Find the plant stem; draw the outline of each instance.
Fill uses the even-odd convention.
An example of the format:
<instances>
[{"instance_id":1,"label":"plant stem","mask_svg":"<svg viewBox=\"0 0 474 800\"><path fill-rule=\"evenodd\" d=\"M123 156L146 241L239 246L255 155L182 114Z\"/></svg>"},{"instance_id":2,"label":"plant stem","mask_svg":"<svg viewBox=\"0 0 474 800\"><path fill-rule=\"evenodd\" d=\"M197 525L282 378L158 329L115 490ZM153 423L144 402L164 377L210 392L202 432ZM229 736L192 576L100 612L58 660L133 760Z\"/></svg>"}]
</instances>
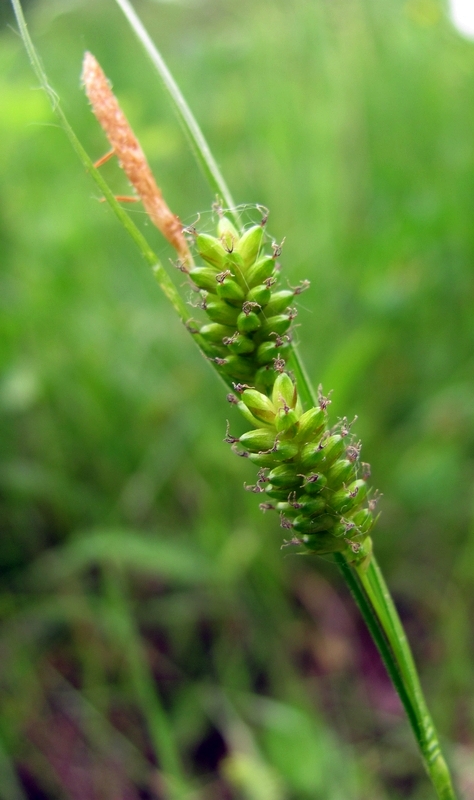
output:
<instances>
[{"instance_id":1,"label":"plant stem","mask_svg":"<svg viewBox=\"0 0 474 800\"><path fill-rule=\"evenodd\" d=\"M189 141L192 151L212 190L216 193L226 206L236 226L240 229L240 223L231 194L200 128L182 93L167 66L164 60L129 1L125 0L116 0L132 28L151 60L159 74L176 113L179 121Z\"/></svg>"},{"instance_id":2,"label":"plant stem","mask_svg":"<svg viewBox=\"0 0 474 800\"><path fill-rule=\"evenodd\" d=\"M34 71L50 100L52 107L55 112L73 147L86 170L91 176L102 193L120 222L134 242L143 257L152 269L154 275L161 288L172 304L184 324L189 322L191 316L186 305L183 301L156 254L152 250L145 238L116 199L112 191L81 144L62 109L59 99L49 83L47 76L30 36L19 0L12 0L14 10L22 38Z\"/></svg>"},{"instance_id":3,"label":"plant stem","mask_svg":"<svg viewBox=\"0 0 474 800\"><path fill-rule=\"evenodd\" d=\"M412 726L416 724L416 720L412 706L411 699L401 675L392 650L385 635L383 627L360 582L355 571L342 553L335 553L334 558L359 609L375 644L381 656L387 671L409 717Z\"/></svg>"},{"instance_id":4,"label":"plant stem","mask_svg":"<svg viewBox=\"0 0 474 800\"><path fill-rule=\"evenodd\" d=\"M405 709L419 747L426 770L436 790L439 800L456 800L449 770L443 755L435 727L427 707L410 647L396 608L379 566L373 554L368 565L350 565L342 553L336 553L334 557L363 617L368 629L381 656L388 673ZM315 393L297 349L293 348L291 363L303 402L309 405L316 404Z\"/></svg>"},{"instance_id":5,"label":"plant stem","mask_svg":"<svg viewBox=\"0 0 474 800\"><path fill-rule=\"evenodd\" d=\"M342 554L335 554L335 559L348 586L358 606L386 667L388 673L405 709L421 752L425 768L432 781L440 800L456 800L448 767L443 757L435 728L427 708L409 645L402 625L384 578L374 556L366 570L351 566Z\"/></svg>"},{"instance_id":6,"label":"plant stem","mask_svg":"<svg viewBox=\"0 0 474 800\"><path fill-rule=\"evenodd\" d=\"M360 586L361 593L385 638L398 672L398 679L394 680L392 665L387 663L385 652L380 646L378 639L372 634L408 715L423 758L425 767L441 800L456 800L448 767L444 759L435 727L428 710L419 679L417 671L406 635L390 593L376 560L373 555L367 569L355 565L353 569Z\"/></svg>"},{"instance_id":7,"label":"plant stem","mask_svg":"<svg viewBox=\"0 0 474 800\"><path fill-rule=\"evenodd\" d=\"M182 322L188 330L192 327L192 317L187 307L159 259L141 232L117 200L114 194L80 142L68 120L61 106L59 98L50 84L43 66L29 34L21 5L20 0L12 0L13 9L19 26L20 33L34 71L42 87L50 99L51 105L81 162L96 184L114 213L146 262L150 266L154 276L161 289L173 306ZM207 355L212 355L211 348L206 340L197 333L193 333L193 338L200 350ZM228 388L232 388L232 383L220 376Z\"/></svg>"}]
</instances>

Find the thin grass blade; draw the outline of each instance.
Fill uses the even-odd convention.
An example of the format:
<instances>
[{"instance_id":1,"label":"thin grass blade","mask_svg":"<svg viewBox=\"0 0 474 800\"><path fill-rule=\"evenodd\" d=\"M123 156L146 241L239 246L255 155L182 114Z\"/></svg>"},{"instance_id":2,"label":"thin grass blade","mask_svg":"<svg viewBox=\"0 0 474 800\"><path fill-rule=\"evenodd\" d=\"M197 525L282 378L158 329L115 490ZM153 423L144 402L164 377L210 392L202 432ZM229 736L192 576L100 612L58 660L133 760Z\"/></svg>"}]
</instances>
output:
<instances>
[{"instance_id":1,"label":"thin grass blade","mask_svg":"<svg viewBox=\"0 0 474 800\"><path fill-rule=\"evenodd\" d=\"M235 210L235 204L225 181L197 121L159 51L130 3L126 0L116 0L137 37L147 53L159 74L171 102L189 142L194 155L206 178L212 190L220 197L237 227L240 227L238 216Z\"/></svg>"}]
</instances>

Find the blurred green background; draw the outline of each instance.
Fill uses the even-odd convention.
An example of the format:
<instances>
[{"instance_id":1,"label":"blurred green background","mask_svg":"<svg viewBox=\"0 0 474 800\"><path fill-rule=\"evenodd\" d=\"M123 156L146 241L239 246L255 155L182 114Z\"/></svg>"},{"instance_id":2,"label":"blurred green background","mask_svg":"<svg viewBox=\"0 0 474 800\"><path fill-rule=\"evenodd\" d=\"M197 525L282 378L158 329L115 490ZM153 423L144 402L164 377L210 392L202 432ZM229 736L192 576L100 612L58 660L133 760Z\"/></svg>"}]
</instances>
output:
<instances>
[{"instance_id":1,"label":"blurred green background","mask_svg":"<svg viewBox=\"0 0 474 800\"><path fill-rule=\"evenodd\" d=\"M227 418L239 429L221 386L166 302L153 278L78 162L31 70L6 1L2 0L0 41L1 459L0 799L144 800L165 797L162 768L180 758L190 800L427 800L432 797L407 722L332 560L296 557L279 548L284 532L241 485L254 479L251 465L232 456L223 440ZM187 0L171 2L140 1L136 6L190 102L238 203L262 203L270 209L269 231L279 241L286 236L282 265L291 284L308 277L312 288L301 297L298 334L312 380L333 392L332 417L359 415L356 430L383 500L374 543L413 645L422 680L463 799L474 798L473 602L474 554L474 44L455 33L439 0ZM113 0L29 0L26 17L52 83L89 154L96 159L108 149L79 85L82 54L88 48L99 58L138 134L169 203L185 222L209 225L212 197L192 158L157 78ZM166 264L171 254L138 205L129 210ZM102 171L119 195L130 190L112 161Z\"/></svg>"}]
</instances>

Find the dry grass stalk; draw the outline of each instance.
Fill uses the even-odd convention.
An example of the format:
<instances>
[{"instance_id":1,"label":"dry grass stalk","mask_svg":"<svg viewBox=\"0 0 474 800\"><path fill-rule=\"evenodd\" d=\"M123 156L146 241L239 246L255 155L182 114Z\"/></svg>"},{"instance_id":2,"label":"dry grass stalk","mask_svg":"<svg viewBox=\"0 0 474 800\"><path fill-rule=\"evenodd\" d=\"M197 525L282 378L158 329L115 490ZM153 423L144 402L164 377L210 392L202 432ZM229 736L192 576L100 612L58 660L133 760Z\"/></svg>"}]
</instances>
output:
<instances>
[{"instance_id":1,"label":"dry grass stalk","mask_svg":"<svg viewBox=\"0 0 474 800\"><path fill-rule=\"evenodd\" d=\"M179 218L170 211L155 180L145 156L118 102L100 65L91 53L86 52L83 63L82 80L94 114L104 130L115 154L118 158L120 165L140 198L151 220L176 250L181 260L186 263L190 263L190 254Z\"/></svg>"}]
</instances>

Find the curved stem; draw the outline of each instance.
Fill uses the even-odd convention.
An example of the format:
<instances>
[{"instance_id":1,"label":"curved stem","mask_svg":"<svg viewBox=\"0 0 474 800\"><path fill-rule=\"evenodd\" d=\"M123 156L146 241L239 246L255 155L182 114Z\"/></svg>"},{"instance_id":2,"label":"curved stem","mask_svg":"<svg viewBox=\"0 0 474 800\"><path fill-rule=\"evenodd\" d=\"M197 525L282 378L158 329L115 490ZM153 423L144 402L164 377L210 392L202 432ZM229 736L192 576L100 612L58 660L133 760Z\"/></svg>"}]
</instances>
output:
<instances>
[{"instance_id":1,"label":"curved stem","mask_svg":"<svg viewBox=\"0 0 474 800\"><path fill-rule=\"evenodd\" d=\"M39 81L41 86L49 97L53 110L59 119L61 125L85 169L89 173L110 207L146 262L150 266L154 276L162 291L171 303L185 327L191 332L193 325L192 316L160 260L154 252L141 232L117 200L108 184L94 164L79 140L62 108L59 98L49 83L46 73L28 31L20 0L12 0L12 4L19 28L20 33L34 71ZM197 333L193 333L193 339L205 356L212 357L212 348L206 340ZM223 381L227 388L232 388L232 383L219 373L219 376Z\"/></svg>"},{"instance_id":2,"label":"curved stem","mask_svg":"<svg viewBox=\"0 0 474 800\"><path fill-rule=\"evenodd\" d=\"M221 199L227 207L232 218L237 227L241 227L233 199L225 181L199 125L164 60L132 6L128 0L115 0L121 9L159 74L176 113L179 121L189 141L193 153L211 188Z\"/></svg>"},{"instance_id":3,"label":"curved stem","mask_svg":"<svg viewBox=\"0 0 474 800\"><path fill-rule=\"evenodd\" d=\"M373 554L368 566L351 566L342 553L335 553L335 559L352 594L360 610L369 631L379 651L390 678L403 704L421 752L425 768L436 790L439 800L456 800L448 767L442 753L436 730L427 707L409 644L389 590ZM296 348L292 354L292 365L303 402L315 403L314 392Z\"/></svg>"},{"instance_id":4,"label":"curved stem","mask_svg":"<svg viewBox=\"0 0 474 800\"><path fill-rule=\"evenodd\" d=\"M158 257L154 252L143 235L117 200L114 194L80 142L68 120L62 108L59 98L49 83L46 73L29 34L21 5L19 0L12 0L13 9L17 20L21 36L31 62L34 71L42 87L48 96L53 109L57 116L74 149L85 169L89 173L122 225L134 242L144 259L152 269L154 275L162 290L172 304L184 324L188 325L191 319L189 311Z\"/></svg>"},{"instance_id":5,"label":"curved stem","mask_svg":"<svg viewBox=\"0 0 474 800\"><path fill-rule=\"evenodd\" d=\"M378 647L388 671L404 705L423 758L425 767L437 791L440 800L456 800L448 768L443 756L435 727L428 710L408 641L397 611L376 559L373 555L367 568L353 567L364 602L370 609L370 615L375 617L379 628L382 632L391 655L390 664L386 660L386 648L381 648L375 636L373 638ZM392 673L395 665L400 679L395 681ZM400 683L404 691L400 692ZM351 568L346 564L347 569Z\"/></svg>"},{"instance_id":6,"label":"curved stem","mask_svg":"<svg viewBox=\"0 0 474 800\"><path fill-rule=\"evenodd\" d=\"M334 558L353 597L360 611L366 625L379 652L389 675L406 711L412 725L416 725L416 718L414 713L410 696L404 683L393 652L385 635L384 630L355 572L342 553L335 553Z\"/></svg>"}]
</instances>

